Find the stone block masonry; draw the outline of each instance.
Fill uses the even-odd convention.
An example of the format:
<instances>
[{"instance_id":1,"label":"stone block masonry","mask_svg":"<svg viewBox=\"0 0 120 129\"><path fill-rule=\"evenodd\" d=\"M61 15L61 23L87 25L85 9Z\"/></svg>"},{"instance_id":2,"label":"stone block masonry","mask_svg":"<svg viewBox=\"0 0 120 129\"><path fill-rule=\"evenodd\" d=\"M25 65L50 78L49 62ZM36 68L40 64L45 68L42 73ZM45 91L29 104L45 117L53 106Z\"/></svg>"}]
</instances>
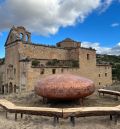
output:
<instances>
[{"instance_id":1,"label":"stone block masonry","mask_svg":"<svg viewBox=\"0 0 120 129\"><path fill-rule=\"evenodd\" d=\"M82 48L81 46L81 42L78 42L68 38L56 44L56 46L51 46L47 45L37 44L31 42L31 33L27 31L24 27L12 27L9 33L5 43L5 63L1 65L0 66L0 92L6 94L17 92L21 92L25 90L33 90L35 85L38 80L52 74L56 74L69 73L76 75L82 76L90 79L94 81L95 85L100 87L103 86L108 86L112 84L112 77L111 66L109 65L96 65L96 52L94 49L90 48ZM32 66L32 62L37 60L38 62L39 60L38 66ZM49 61L53 61L51 64L47 65L47 62L51 62Z\"/></svg>"}]
</instances>

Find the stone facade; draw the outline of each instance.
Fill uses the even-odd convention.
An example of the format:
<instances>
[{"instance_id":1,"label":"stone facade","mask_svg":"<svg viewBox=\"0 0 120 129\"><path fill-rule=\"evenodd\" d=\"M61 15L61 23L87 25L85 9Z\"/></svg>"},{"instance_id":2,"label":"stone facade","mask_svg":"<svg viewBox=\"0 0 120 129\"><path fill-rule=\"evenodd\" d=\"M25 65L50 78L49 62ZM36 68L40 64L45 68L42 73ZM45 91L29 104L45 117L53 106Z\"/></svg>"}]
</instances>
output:
<instances>
[{"instance_id":1,"label":"stone facade","mask_svg":"<svg viewBox=\"0 0 120 129\"><path fill-rule=\"evenodd\" d=\"M14 27L11 29L5 44L5 61L4 65L0 65L0 89L2 93L23 92L21 91L28 90L33 90L36 83L39 79L51 74L71 73L77 75L86 77L94 81L96 86L100 86L111 85L112 83L112 79L111 66L109 65L96 65L96 52L94 49L90 48L83 48L81 47L81 43L68 38L60 42L55 46L42 45L38 44L31 43L31 33L30 33L23 27Z\"/></svg>"}]
</instances>

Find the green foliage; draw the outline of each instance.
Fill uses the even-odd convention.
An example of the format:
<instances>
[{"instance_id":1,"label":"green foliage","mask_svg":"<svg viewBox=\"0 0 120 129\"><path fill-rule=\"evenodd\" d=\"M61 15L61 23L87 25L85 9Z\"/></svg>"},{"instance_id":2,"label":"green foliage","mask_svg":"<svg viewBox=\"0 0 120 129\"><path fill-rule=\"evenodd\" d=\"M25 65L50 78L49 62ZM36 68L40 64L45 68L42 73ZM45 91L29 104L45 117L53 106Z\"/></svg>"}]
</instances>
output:
<instances>
[{"instance_id":1,"label":"green foliage","mask_svg":"<svg viewBox=\"0 0 120 129\"><path fill-rule=\"evenodd\" d=\"M120 81L120 64L116 64L112 70L113 78L113 79L118 80Z\"/></svg>"},{"instance_id":2,"label":"green foliage","mask_svg":"<svg viewBox=\"0 0 120 129\"><path fill-rule=\"evenodd\" d=\"M52 60L47 62L46 65L49 66L58 66L60 62L58 61L60 60L54 59Z\"/></svg>"},{"instance_id":3,"label":"green foliage","mask_svg":"<svg viewBox=\"0 0 120 129\"><path fill-rule=\"evenodd\" d=\"M63 66L72 67L79 67L79 62L75 60L60 60L54 59L49 61L45 64L48 66L54 66L65 67Z\"/></svg>"},{"instance_id":4,"label":"green foliage","mask_svg":"<svg viewBox=\"0 0 120 129\"><path fill-rule=\"evenodd\" d=\"M79 67L79 62L75 60L72 60L72 67Z\"/></svg>"},{"instance_id":5,"label":"green foliage","mask_svg":"<svg viewBox=\"0 0 120 129\"><path fill-rule=\"evenodd\" d=\"M97 62L103 62L101 61L105 62L103 61L108 62L111 64L118 63L120 63L120 56L112 55L97 55Z\"/></svg>"},{"instance_id":6,"label":"green foliage","mask_svg":"<svg viewBox=\"0 0 120 129\"><path fill-rule=\"evenodd\" d=\"M36 60L33 60L32 62L32 66L34 66L35 67L40 65L40 61Z\"/></svg>"}]
</instances>

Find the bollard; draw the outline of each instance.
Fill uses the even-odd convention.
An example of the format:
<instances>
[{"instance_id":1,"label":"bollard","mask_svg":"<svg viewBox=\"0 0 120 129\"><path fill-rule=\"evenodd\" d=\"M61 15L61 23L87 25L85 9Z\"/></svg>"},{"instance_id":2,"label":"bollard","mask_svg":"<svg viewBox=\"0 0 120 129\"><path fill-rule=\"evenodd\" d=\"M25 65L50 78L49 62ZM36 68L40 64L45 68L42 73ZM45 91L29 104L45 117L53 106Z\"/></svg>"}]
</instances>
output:
<instances>
[{"instance_id":1,"label":"bollard","mask_svg":"<svg viewBox=\"0 0 120 129\"><path fill-rule=\"evenodd\" d=\"M54 116L54 120L53 125L56 126L57 124L58 122L59 124L59 118L56 116Z\"/></svg>"},{"instance_id":2,"label":"bollard","mask_svg":"<svg viewBox=\"0 0 120 129\"><path fill-rule=\"evenodd\" d=\"M75 126L75 117L71 116L70 119L71 122L73 127Z\"/></svg>"},{"instance_id":3,"label":"bollard","mask_svg":"<svg viewBox=\"0 0 120 129\"><path fill-rule=\"evenodd\" d=\"M21 113L21 120L23 117L23 113Z\"/></svg>"},{"instance_id":4,"label":"bollard","mask_svg":"<svg viewBox=\"0 0 120 129\"><path fill-rule=\"evenodd\" d=\"M118 118L118 114L116 114L115 117L115 125L117 125Z\"/></svg>"},{"instance_id":5,"label":"bollard","mask_svg":"<svg viewBox=\"0 0 120 129\"><path fill-rule=\"evenodd\" d=\"M112 120L112 115L110 113L110 120Z\"/></svg>"},{"instance_id":6,"label":"bollard","mask_svg":"<svg viewBox=\"0 0 120 129\"><path fill-rule=\"evenodd\" d=\"M17 119L17 113L15 113L15 122Z\"/></svg>"}]
</instances>

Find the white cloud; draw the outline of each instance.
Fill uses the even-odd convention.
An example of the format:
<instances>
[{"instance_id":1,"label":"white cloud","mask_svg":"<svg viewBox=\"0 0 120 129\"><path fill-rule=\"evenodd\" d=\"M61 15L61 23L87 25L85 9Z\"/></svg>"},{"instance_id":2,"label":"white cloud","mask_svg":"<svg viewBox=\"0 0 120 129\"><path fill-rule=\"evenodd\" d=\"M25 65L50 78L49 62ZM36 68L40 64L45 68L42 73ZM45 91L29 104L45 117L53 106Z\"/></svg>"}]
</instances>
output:
<instances>
[{"instance_id":1,"label":"white cloud","mask_svg":"<svg viewBox=\"0 0 120 129\"><path fill-rule=\"evenodd\" d=\"M102 5L102 8L108 7L112 1L113 0L105 0L104 2L101 0L5 0L7 1L1 3L0 6L0 27L1 31L3 29L9 28L14 25L22 25L26 27L32 32L35 32L39 34L44 35L55 34L59 29L61 27L71 26L76 24L76 22L83 22L84 20L89 14L100 6Z\"/></svg>"},{"instance_id":2,"label":"white cloud","mask_svg":"<svg viewBox=\"0 0 120 129\"><path fill-rule=\"evenodd\" d=\"M114 0L5 0L4 2L0 3L0 30L6 29L12 27L13 25L24 26L32 32L35 32L39 34L44 35L54 34L58 31L60 27L72 26L76 24L78 22L83 22L88 15L92 12L98 8L100 8L101 12L104 12L111 4Z\"/></svg>"},{"instance_id":3,"label":"white cloud","mask_svg":"<svg viewBox=\"0 0 120 129\"><path fill-rule=\"evenodd\" d=\"M114 0L103 0L103 2L101 4L100 9L100 13L102 13L106 11L112 3Z\"/></svg>"},{"instance_id":4,"label":"white cloud","mask_svg":"<svg viewBox=\"0 0 120 129\"><path fill-rule=\"evenodd\" d=\"M97 43L85 42L87 41L83 42L82 43L82 47L86 47L87 48L91 47L95 49L95 51L96 49L98 54L104 54L102 53L106 54L104 53L109 53L109 52L111 48L103 47L100 46L100 43L95 42Z\"/></svg>"},{"instance_id":5,"label":"white cloud","mask_svg":"<svg viewBox=\"0 0 120 129\"><path fill-rule=\"evenodd\" d=\"M112 48L111 49L109 53L115 55L120 55L120 43L117 44L117 45Z\"/></svg>"},{"instance_id":6,"label":"white cloud","mask_svg":"<svg viewBox=\"0 0 120 129\"><path fill-rule=\"evenodd\" d=\"M116 22L116 23L111 24L111 27L118 27L120 24Z\"/></svg>"},{"instance_id":7,"label":"white cloud","mask_svg":"<svg viewBox=\"0 0 120 129\"><path fill-rule=\"evenodd\" d=\"M82 42L82 47L86 47L87 48L91 47L97 50L95 51L99 54L103 54L116 55L120 55L120 43L117 43L117 45L111 48L107 47L102 47L101 48L100 43L94 43L88 42L84 41L86 42Z\"/></svg>"}]
</instances>

